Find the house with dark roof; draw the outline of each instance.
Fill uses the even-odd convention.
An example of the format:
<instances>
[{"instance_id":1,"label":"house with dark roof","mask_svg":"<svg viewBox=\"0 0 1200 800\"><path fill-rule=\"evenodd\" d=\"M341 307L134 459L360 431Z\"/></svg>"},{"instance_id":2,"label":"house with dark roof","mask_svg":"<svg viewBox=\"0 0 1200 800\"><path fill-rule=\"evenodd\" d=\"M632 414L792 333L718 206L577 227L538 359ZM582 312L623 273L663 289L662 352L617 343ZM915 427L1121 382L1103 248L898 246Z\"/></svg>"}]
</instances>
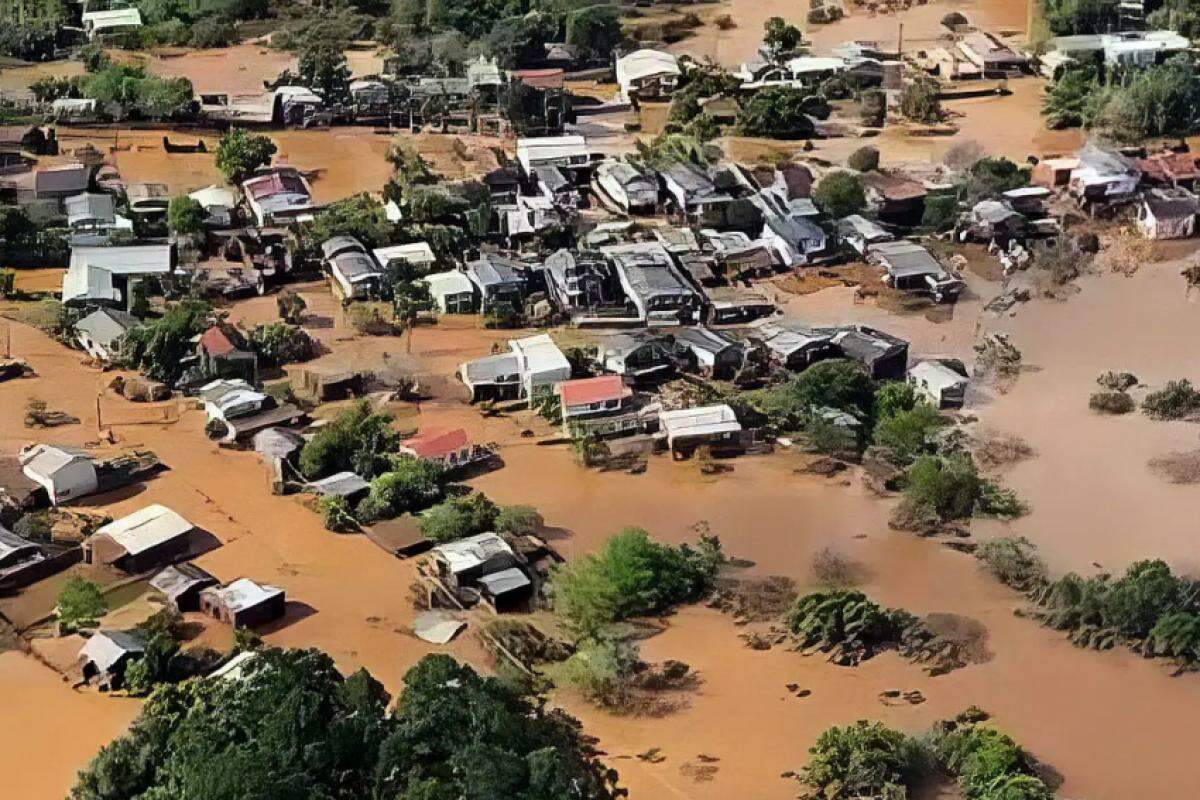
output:
<instances>
[{"instance_id":1,"label":"house with dark roof","mask_svg":"<svg viewBox=\"0 0 1200 800\"><path fill-rule=\"evenodd\" d=\"M344 301L359 300L366 299L378 291L383 272L375 258L355 237L339 236L330 239L321 245L326 270L332 284Z\"/></svg>"},{"instance_id":2,"label":"house with dark roof","mask_svg":"<svg viewBox=\"0 0 1200 800\"><path fill-rule=\"evenodd\" d=\"M874 380L903 380L906 375L909 344L903 339L864 325L852 325L833 329L832 343L840 356L854 361L862 365Z\"/></svg>"},{"instance_id":3,"label":"house with dark roof","mask_svg":"<svg viewBox=\"0 0 1200 800\"><path fill-rule=\"evenodd\" d=\"M690 324L697 318L702 302L702 295L684 279L675 266L672 257L662 245L655 241L629 244L605 246L600 250L612 262L626 298L636 311L638 318L648 325L669 325Z\"/></svg>"},{"instance_id":4,"label":"house with dark roof","mask_svg":"<svg viewBox=\"0 0 1200 800\"><path fill-rule=\"evenodd\" d=\"M742 366L745 358L745 348L741 343L724 333L701 326L681 328L672 332L676 347L677 353L685 371L720 380L731 379Z\"/></svg>"},{"instance_id":5,"label":"house with dark roof","mask_svg":"<svg viewBox=\"0 0 1200 800\"><path fill-rule=\"evenodd\" d=\"M1147 191L1141 196L1137 211L1136 225L1147 239L1174 239L1189 238L1194 234L1196 217L1200 204L1196 195L1184 188L1156 188Z\"/></svg>"},{"instance_id":6,"label":"house with dark roof","mask_svg":"<svg viewBox=\"0 0 1200 800\"><path fill-rule=\"evenodd\" d=\"M169 566L154 575L149 581L150 586L164 596L167 602L177 611L181 613L200 610L200 593L204 589L218 584L218 579L191 562L184 562Z\"/></svg>"},{"instance_id":7,"label":"house with dark roof","mask_svg":"<svg viewBox=\"0 0 1200 800\"><path fill-rule=\"evenodd\" d=\"M927 191L924 185L903 175L875 171L866 173L860 176L865 192L869 208L878 219L900 223L918 223L924 212L925 199Z\"/></svg>"},{"instance_id":8,"label":"house with dark roof","mask_svg":"<svg viewBox=\"0 0 1200 800\"><path fill-rule=\"evenodd\" d=\"M61 204L69 197L86 192L89 187L93 168L84 164L69 164L42 168L35 171L34 180L34 190L36 198L40 200L53 200Z\"/></svg>"},{"instance_id":9,"label":"house with dark roof","mask_svg":"<svg viewBox=\"0 0 1200 800\"><path fill-rule=\"evenodd\" d=\"M668 376L675 371L674 343L670 336L640 331L608 336L601 341L597 349L597 363L608 372L636 381Z\"/></svg>"},{"instance_id":10,"label":"house with dark roof","mask_svg":"<svg viewBox=\"0 0 1200 800\"><path fill-rule=\"evenodd\" d=\"M802 217L769 216L765 219L760 239L768 245L782 267L788 268L810 264L816 258L828 249L828 236L821 227Z\"/></svg>"},{"instance_id":11,"label":"house with dark roof","mask_svg":"<svg viewBox=\"0 0 1200 800\"><path fill-rule=\"evenodd\" d=\"M487 314L505 305L510 306L518 314L523 308L527 281L526 266L519 261L495 254L483 254L479 259L466 263L466 275L476 287L481 298L481 306L483 313Z\"/></svg>"}]
</instances>

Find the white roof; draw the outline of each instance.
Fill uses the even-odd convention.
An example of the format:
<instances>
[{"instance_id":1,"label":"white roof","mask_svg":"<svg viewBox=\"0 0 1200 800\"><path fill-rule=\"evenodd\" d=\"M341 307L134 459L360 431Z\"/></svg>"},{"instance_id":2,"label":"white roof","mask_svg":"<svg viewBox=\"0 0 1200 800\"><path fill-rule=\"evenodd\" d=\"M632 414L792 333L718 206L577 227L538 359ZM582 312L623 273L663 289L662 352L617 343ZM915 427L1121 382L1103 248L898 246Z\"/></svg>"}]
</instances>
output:
<instances>
[{"instance_id":1,"label":"white roof","mask_svg":"<svg viewBox=\"0 0 1200 800\"><path fill-rule=\"evenodd\" d=\"M417 242L374 249L373 253L379 264L386 266L392 259L399 259L415 264L432 263L436 261L436 257L429 244L425 242Z\"/></svg>"},{"instance_id":2,"label":"white roof","mask_svg":"<svg viewBox=\"0 0 1200 800\"><path fill-rule=\"evenodd\" d=\"M130 515L97 529L96 535L105 535L124 548L128 554L135 555L178 537L188 534L195 527L177 513L159 504L155 504L146 507Z\"/></svg>"},{"instance_id":3,"label":"white roof","mask_svg":"<svg viewBox=\"0 0 1200 800\"><path fill-rule=\"evenodd\" d=\"M125 8L100 11L90 11L82 14L82 21L86 27L90 24L91 30L98 31L116 27L133 26L142 26L142 21L139 10L135 8Z\"/></svg>"},{"instance_id":4,"label":"white roof","mask_svg":"<svg viewBox=\"0 0 1200 800\"><path fill-rule=\"evenodd\" d=\"M16 553L27 553L31 555L39 553L40 549L36 544L24 539L0 525L0 562Z\"/></svg>"},{"instance_id":5,"label":"white roof","mask_svg":"<svg viewBox=\"0 0 1200 800\"><path fill-rule=\"evenodd\" d=\"M103 269L81 266L69 268L63 275L62 298L64 303L77 299L120 301L120 291L114 288L111 271Z\"/></svg>"},{"instance_id":6,"label":"white roof","mask_svg":"<svg viewBox=\"0 0 1200 800\"><path fill-rule=\"evenodd\" d=\"M191 193L187 195L198 202L205 208L233 208L236 204L236 199L234 193L230 188L212 185Z\"/></svg>"},{"instance_id":7,"label":"white roof","mask_svg":"<svg viewBox=\"0 0 1200 800\"><path fill-rule=\"evenodd\" d=\"M77 461L91 461L90 457L84 453L46 444L37 444L23 450L19 453L18 458L26 474L34 473L40 476L51 477L55 473L67 466Z\"/></svg>"},{"instance_id":8,"label":"white roof","mask_svg":"<svg viewBox=\"0 0 1200 800\"><path fill-rule=\"evenodd\" d=\"M1042 198L1050 196L1051 192L1048 188L1037 186L1025 186L1003 192L1002 196L1009 199Z\"/></svg>"},{"instance_id":9,"label":"white roof","mask_svg":"<svg viewBox=\"0 0 1200 800\"><path fill-rule=\"evenodd\" d=\"M517 139L517 159L528 174L535 161L569 159L589 156L589 151L585 137L578 135Z\"/></svg>"},{"instance_id":10,"label":"white roof","mask_svg":"<svg viewBox=\"0 0 1200 800\"><path fill-rule=\"evenodd\" d=\"M438 296L443 296L462 293L473 293L474 285L466 274L455 270L428 275L420 279L429 286L431 294Z\"/></svg>"},{"instance_id":11,"label":"white roof","mask_svg":"<svg viewBox=\"0 0 1200 800\"><path fill-rule=\"evenodd\" d=\"M446 563L454 574L482 565L489 560L497 556L514 556L511 547L496 533L483 533L434 547L434 554Z\"/></svg>"},{"instance_id":12,"label":"white roof","mask_svg":"<svg viewBox=\"0 0 1200 800\"><path fill-rule=\"evenodd\" d=\"M955 370L936 360L920 361L908 370L908 375L921 381L932 388L943 388L967 384L968 379Z\"/></svg>"},{"instance_id":13,"label":"white roof","mask_svg":"<svg viewBox=\"0 0 1200 800\"><path fill-rule=\"evenodd\" d=\"M79 653L79 659L92 662L100 672L107 672L127 654L144 652L144 645L131 634L123 631L97 631L88 640Z\"/></svg>"},{"instance_id":14,"label":"white roof","mask_svg":"<svg viewBox=\"0 0 1200 800\"><path fill-rule=\"evenodd\" d=\"M282 589L266 585L261 585L247 578L240 578L221 588L209 588L204 591L215 594L220 598L222 605L230 611L235 613L258 605L284 593Z\"/></svg>"},{"instance_id":15,"label":"white roof","mask_svg":"<svg viewBox=\"0 0 1200 800\"><path fill-rule=\"evenodd\" d=\"M660 75L677 75L681 73L676 56L670 53L649 49L643 49L632 52L616 61L616 81L623 86L634 80Z\"/></svg>"},{"instance_id":16,"label":"white roof","mask_svg":"<svg viewBox=\"0 0 1200 800\"><path fill-rule=\"evenodd\" d=\"M571 371L570 363L548 334L541 334L533 336L509 341L511 351L517 355L524 372L537 374L565 370L568 378Z\"/></svg>"},{"instance_id":17,"label":"white roof","mask_svg":"<svg viewBox=\"0 0 1200 800\"><path fill-rule=\"evenodd\" d=\"M742 430L731 407L724 404L660 412L659 417L660 425L670 439L685 436L712 435L735 432Z\"/></svg>"},{"instance_id":18,"label":"white roof","mask_svg":"<svg viewBox=\"0 0 1200 800\"><path fill-rule=\"evenodd\" d=\"M132 246L89 246L72 248L69 269L102 269L116 275L132 275L165 274L171 272L171 245L134 245Z\"/></svg>"},{"instance_id":19,"label":"white roof","mask_svg":"<svg viewBox=\"0 0 1200 800\"><path fill-rule=\"evenodd\" d=\"M245 650L238 653L218 669L209 674L210 678L230 680L241 680L244 676L245 666L258 656L257 650Z\"/></svg>"},{"instance_id":20,"label":"white roof","mask_svg":"<svg viewBox=\"0 0 1200 800\"><path fill-rule=\"evenodd\" d=\"M835 57L802 56L787 61L787 70L794 75L820 72L846 70L849 66L844 59Z\"/></svg>"}]
</instances>

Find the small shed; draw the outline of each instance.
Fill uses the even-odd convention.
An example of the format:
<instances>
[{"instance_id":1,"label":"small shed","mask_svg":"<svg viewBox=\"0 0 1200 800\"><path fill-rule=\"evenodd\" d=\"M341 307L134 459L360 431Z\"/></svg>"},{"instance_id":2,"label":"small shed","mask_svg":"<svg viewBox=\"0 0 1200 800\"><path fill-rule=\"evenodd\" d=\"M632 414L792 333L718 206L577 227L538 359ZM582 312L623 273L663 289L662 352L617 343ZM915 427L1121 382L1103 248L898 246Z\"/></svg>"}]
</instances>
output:
<instances>
[{"instance_id":1,"label":"small shed","mask_svg":"<svg viewBox=\"0 0 1200 800\"><path fill-rule=\"evenodd\" d=\"M75 324L76 340L87 354L96 361L102 363L109 363L118 355L125 336L141 323L138 319L123 311L101 307L86 316Z\"/></svg>"},{"instance_id":2,"label":"small shed","mask_svg":"<svg viewBox=\"0 0 1200 800\"><path fill-rule=\"evenodd\" d=\"M933 407L941 409L959 408L963 406L968 379L966 367L959 361L947 359L930 359L919 362L908 370L907 380L918 395L928 401Z\"/></svg>"},{"instance_id":3,"label":"small shed","mask_svg":"<svg viewBox=\"0 0 1200 800\"><path fill-rule=\"evenodd\" d=\"M51 503L55 505L93 493L98 489L98 479L95 465L91 457L82 451L45 444L37 444L22 450L18 457L25 475L45 488Z\"/></svg>"},{"instance_id":4,"label":"small shed","mask_svg":"<svg viewBox=\"0 0 1200 800\"><path fill-rule=\"evenodd\" d=\"M431 553L440 575L452 585L460 588L471 585L485 575L499 572L518 566L514 551L504 539L497 534L488 532L479 534L435 547Z\"/></svg>"},{"instance_id":5,"label":"small shed","mask_svg":"<svg viewBox=\"0 0 1200 800\"><path fill-rule=\"evenodd\" d=\"M247 578L240 578L223 587L209 587L200 592L200 611L236 628L255 628L283 617L286 610L286 596L284 590L276 587L259 584Z\"/></svg>"},{"instance_id":6,"label":"small shed","mask_svg":"<svg viewBox=\"0 0 1200 800\"><path fill-rule=\"evenodd\" d=\"M353 472L345 471L309 483L305 486L305 490L321 497L327 497L331 496L342 497L352 502L366 494L370 488L370 483Z\"/></svg>"},{"instance_id":7,"label":"small shed","mask_svg":"<svg viewBox=\"0 0 1200 800\"><path fill-rule=\"evenodd\" d=\"M188 550L190 535L196 527L174 511L159 504L153 504L100 528L83 544L84 562L91 564L110 564L128 573L137 573L177 558Z\"/></svg>"},{"instance_id":8,"label":"small shed","mask_svg":"<svg viewBox=\"0 0 1200 800\"><path fill-rule=\"evenodd\" d=\"M189 562L165 567L150 579L149 585L163 595L174 609L180 613L200 610L200 591L218 583L216 578L201 568Z\"/></svg>"},{"instance_id":9,"label":"small shed","mask_svg":"<svg viewBox=\"0 0 1200 800\"><path fill-rule=\"evenodd\" d=\"M145 651L145 644L134 631L108 630L94 632L80 651L78 659L84 681L95 682L103 689L114 690L122 687L126 667L130 662L141 657Z\"/></svg>"},{"instance_id":10,"label":"small shed","mask_svg":"<svg viewBox=\"0 0 1200 800\"><path fill-rule=\"evenodd\" d=\"M498 612L516 611L524 609L532 593L532 582L527 574L518 567L513 567L484 575L478 579L478 587L482 598Z\"/></svg>"},{"instance_id":11,"label":"small shed","mask_svg":"<svg viewBox=\"0 0 1200 800\"><path fill-rule=\"evenodd\" d=\"M708 377L719 379L730 379L741 368L745 357L745 352L743 346L726 334L698 326L693 328L681 328L673 334L677 346L690 371Z\"/></svg>"},{"instance_id":12,"label":"small shed","mask_svg":"<svg viewBox=\"0 0 1200 800\"><path fill-rule=\"evenodd\" d=\"M474 312L476 307L476 292L475 285L465 273L457 270L431 274L419 279L429 287L430 293L439 310L443 313L458 314L469 314Z\"/></svg>"}]
</instances>

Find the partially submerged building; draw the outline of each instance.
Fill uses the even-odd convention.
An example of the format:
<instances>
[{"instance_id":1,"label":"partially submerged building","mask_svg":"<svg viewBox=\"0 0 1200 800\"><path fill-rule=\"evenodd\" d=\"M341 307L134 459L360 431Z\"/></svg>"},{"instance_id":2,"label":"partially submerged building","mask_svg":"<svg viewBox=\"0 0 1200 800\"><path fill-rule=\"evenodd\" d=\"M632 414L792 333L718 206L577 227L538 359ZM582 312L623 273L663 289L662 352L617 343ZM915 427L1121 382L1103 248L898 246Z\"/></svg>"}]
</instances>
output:
<instances>
[{"instance_id":1,"label":"partially submerged building","mask_svg":"<svg viewBox=\"0 0 1200 800\"><path fill-rule=\"evenodd\" d=\"M742 344L726 334L700 326L685 328L681 328L673 332L677 353L684 366L685 370L709 378L724 380L731 379L743 365L745 357L745 350Z\"/></svg>"},{"instance_id":2,"label":"partially submerged building","mask_svg":"<svg viewBox=\"0 0 1200 800\"><path fill-rule=\"evenodd\" d=\"M195 527L177 513L161 505L153 504L100 528L83 544L84 563L113 565L126 573L139 573L155 565L173 561L188 551L191 534Z\"/></svg>"},{"instance_id":3,"label":"partially submerged building","mask_svg":"<svg viewBox=\"0 0 1200 800\"><path fill-rule=\"evenodd\" d=\"M1200 206L1200 202L1195 194L1183 188L1156 188L1145 192L1141 197L1138 205L1136 223L1143 236L1149 239L1178 239L1191 237L1195 231L1196 216Z\"/></svg>"},{"instance_id":4,"label":"partially submerged building","mask_svg":"<svg viewBox=\"0 0 1200 800\"><path fill-rule=\"evenodd\" d=\"M947 359L928 359L917 362L908 370L907 379L917 394L935 408L942 409L957 409L963 406L969 378L965 366L959 361Z\"/></svg>"},{"instance_id":5,"label":"partially submerged building","mask_svg":"<svg viewBox=\"0 0 1200 800\"><path fill-rule=\"evenodd\" d=\"M742 428L733 411L727 404L659 412L659 424L670 452L679 455L687 455L702 445L719 449L739 445Z\"/></svg>"},{"instance_id":6,"label":"partially submerged building","mask_svg":"<svg viewBox=\"0 0 1200 800\"><path fill-rule=\"evenodd\" d=\"M95 683L102 690L118 690L124 685L125 671L131 662L142 657L145 652L145 643L135 631L107 630L93 632L79 653L78 659L83 679L90 683Z\"/></svg>"},{"instance_id":7,"label":"partially submerged building","mask_svg":"<svg viewBox=\"0 0 1200 800\"><path fill-rule=\"evenodd\" d=\"M859 363L874 380L901 379L906 375L909 345L907 341L873 328L863 325L853 325L834 329L831 341L840 356Z\"/></svg>"},{"instance_id":8,"label":"partially submerged building","mask_svg":"<svg viewBox=\"0 0 1200 800\"><path fill-rule=\"evenodd\" d=\"M74 325L76 340L79 345L92 359L102 364L111 363L119 354L123 343L128 333L141 324L140 320L125 312L115 309L102 307L96 309L79 321Z\"/></svg>"},{"instance_id":9,"label":"partially submerged building","mask_svg":"<svg viewBox=\"0 0 1200 800\"><path fill-rule=\"evenodd\" d=\"M601 252L612 261L627 299L636 311L638 318L648 325L667 325L690 324L696 321L702 304L702 296L678 272L670 255L661 244L645 242L604 247Z\"/></svg>"},{"instance_id":10,"label":"partially submerged building","mask_svg":"<svg viewBox=\"0 0 1200 800\"><path fill-rule=\"evenodd\" d=\"M129 282L140 278L170 274L174 268L174 251L170 245L151 244L122 246L84 246L72 248L69 267L63 277L62 290L63 303L71 305L104 304L120 304L129 300Z\"/></svg>"},{"instance_id":11,"label":"partially submerged building","mask_svg":"<svg viewBox=\"0 0 1200 800\"><path fill-rule=\"evenodd\" d=\"M268 171L259 173L243 182L241 186L247 204L258 226L286 225L312 215L320 207L313 202L311 188L302 174L292 167L277 167Z\"/></svg>"},{"instance_id":12,"label":"partially submerged building","mask_svg":"<svg viewBox=\"0 0 1200 800\"><path fill-rule=\"evenodd\" d=\"M636 381L656 379L672 374L676 368L673 338L669 336L640 331L607 336L598 344L596 361L606 371Z\"/></svg>"},{"instance_id":13,"label":"partially submerged building","mask_svg":"<svg viewBox=\"0 0 1200 800\"><path fill-rule=\"evenodd\" d=\"M917 243L905 240L878 243L870 251L868 260L883 267L886 273L884 282L898 290L929 295L937 303L956 300L963 288L962 281L950 273L928 249Z\"/></svg>"},{"instance_id":14,"label":"partially submerged building","mask_svg":"<svg viewBox=\"0 0 1200 800\"><path fill-rule=\"evenodd\" d=\"M196 611L200 609L200 591L219 583L216 578L201 568L190 562L184 562L174 565L168 566L153 576L149 581L149 585L163 596L173 609L181 613Z\"/></svg>"},{"instance_id":15,"label":"partially submerged building","mask_svg":"<svg viewBox=\"0 0 1200 800\"><path fill-rule=\"evenodd\" d=\"M439 311L450 314L473 314L477 307L477 290L475 285L467 274L457 269L444 272L430 274L418 279L429 287L430 294Z\"/></svg>"},{"instance_id":16,"label":"partially submerged building","mask_svg":"<svg viewBox=\"0 0 1200 800\"><path fill-rule=\"evenodd\" d=\"M258 583L246 578L240 578L223 587L209 587L202 590L199 595L200 611L235 628L256 628L283 617L286 610L286 596L283 589Z\"/></svg>"},{"instance_id":17,"label":"partially submerged building","mask_svg":"<svg viewBox=\"0 0 1200 800\"><path fill-rule=\"evenodd\" d=\"M438 575L450 589L460 592L472 589L479 592L499 610L515 608L527 599L532 591L532 583L528 576L520 567L520 562L513 548L501 537L494 533L483 533L432 548L432 558Z\"/></svg>"},{"instance_id":18,"label":"partially submerged building","mask_svg":"<svg viewBox=\"0 0 1200 800\"><path fill-rule=\"evenodd\" d=\"M84 32L92 40L133 32L142 27L143 23L139 10L134 7L126 7L103 10L84 11L81 18Z\"/></svg>"},{"instance_id":19,"label":"partially submerged building","mask_svg":"<svg viewBox=\"0 0 1200 800\"><path fill-rule=\"evenodd\" d=\"M607 437L637 432L641 427L641 418L633 404L634 392L619 375L605 375L596 377L565 381L557 385L555 390L559 397L561 405L563 435L574 438L584 436Z\"/></svg>"},{"instance_id":20,"label":"partially submerged building","mask_svg":"<svg viewBox=\"0 0 1200 800\"><path fill-rule=\"evenodd\" d=\"M618 58L615 67L616 80L620 88L620 95L624 100L639 99L657 99L669 96L677 86L681 72L677 57L671 53L649 49L640 49Z\"/></svg>"},{"instance_id":21,"label":"partially submerged building","mask_svg":"<svg viewBox=\"0 0 1200 800\"><path fill-rule=\"evenodd\" d=\"M474 443L467 432L463 427L450 430L433 432L421 432L400 442L398 453L436 464L448 473L458 470L491 457L492 452Z\"/></svg>"},{"instance_id":22,"label":"partially submerged building","mask_svg":"<svg viewBox=\"0 0 1200 800\"><path fill-rule=\"evenodd\" d=\"M91 456L82 451L46 444L38 444L22 450L18 457L25 475L43 487L52 505L57 505L96 492L99 484L96 466Z\"/></svg>"},{"instance_id":23,"label":"partially submerged building","mask_svg":"<svg viewBox=\"0 0 1200 800\"><path fill-rule=\"evenodd\" d=\"M485 314L507 309L518 314L523 307L527 281L525 265L519 261L494 254L484 254L479 259L469 262L466 266L466 276L474 285L481 300L481 309Z\"/></svg>"},{"instance_id":24,"label":"partially submerged building","mask_svg":"<svg viewBox=\"0 0 1200 800\"><path fill-rule=\"evenodd\" d=\"M570 363L547 333L509 341L509 352L489 356L462 364L459 368L459 376L470 392L472 401L488 399L530 399L536 392L552 390L554 385L570 378L572 372Z\"/></svg>"},{"instance_id":25,"label":"partially submerged building","mask_svg":"<svg viewBox=\"0 0 1200 800\"><path fill-rule=\"evenodd\" d=\"M647 174L629 162L620 160L611 159L603 162L596 167L594 178L594 188L601 197L608 200L618 211L631 214L651 214L657 209L659 197L659 186L655 177Z\"/></svg>"},{"instance_id":26,"label":"partially submerged building","mask_svg":"<svg viewBox=\"0 0 1200 800\"><path fill-rule=\"evenodd\" d=\"M347 236L337 236L325 242L321 245L325 265L331 281L344 301L366 299L379 291L382 277L382 270L374 258L358 240Z\"/></svg>"}]
</instances>

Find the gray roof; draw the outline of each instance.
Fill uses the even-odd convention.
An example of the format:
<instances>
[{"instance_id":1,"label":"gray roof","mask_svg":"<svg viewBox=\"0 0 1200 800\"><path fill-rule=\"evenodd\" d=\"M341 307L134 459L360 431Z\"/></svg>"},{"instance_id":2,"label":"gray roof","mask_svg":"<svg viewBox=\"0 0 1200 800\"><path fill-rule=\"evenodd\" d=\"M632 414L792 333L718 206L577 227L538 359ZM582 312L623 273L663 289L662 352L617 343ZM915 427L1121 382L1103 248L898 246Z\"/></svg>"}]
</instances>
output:
<instances>
[{"instance_id":1,"label":"gray roof","mask_svg":"<svg viewBox=\"0 0 1200 800\"><path fill-rule=\"evenodd\" d=\"M62 167L40 169L35 174L35 190L38 194L51 193L59 194L64 193L84 192L88 187L92 168L82 164L75 164Z\"/></svg>"},{"instance_id":2,"label":"gray roof","mask_svg":"<svg viewBox=\"0 0 1200 800\"><path fill-rule=\"evenodd\" d=\"M924 246L905 240L891 242L884 242L874 245L872 249L872 256L880 260L889 273L894 277L899 278L921 275L942 275L945 271L941 264Z\"/></svg>"},{"instance_id":3,"label":"gray roof","mask_svg":"<svg viewBox=\"0 0 1200 800\"><path fill-rule=\"evenodd\" d=\"M672 332L676 342L683 344L692 349L717 354L724 352L732 348L737 348L741 346L727 335L701 326L682 328Z\"/></svg>"},{"instance_id":4,"label":"gray roof","mask_svg":"<svg viewBox=\"0 0 1200 800\"><path fill-rule=\"evenodd\" d=\"M109 630L95 632L80 651L81 659L92 662L100 672L105 673L110 671L127 655L144 653L145 647L140 637L133 631Z\"/></svg>"},{"instance_id":5,"label":"gray roof","mask_svg":"<svg viewBox=\"0 0 1200 800\"><path fill-rule=\"evenodd\" d=\"M0 563L17 554L33 555L40 552L40 547L36 544L25 539L0 525Z\"/></svg>"},{"instance_id":6,"label":"gray roof","mask_svg":"<svg viewBox=\"0 0 1200 800\"><path fill-rule=\"evenodd\" d=\"M138 319L123 311L104 308L99 308L76 323L75 327L77 331L87 333L90 339L103 346L110 347L123 337L131 330L141 324Z\"/></svg>"},{"instance_id":7,"label":"gray roof","mask_svg":"<svg viewBox=\"0 0 1200 800\"><path fill-rule=\"evenodd\" d=\"M693 165L682 163L675 163L661 170L662 175L683 189L689 198L700 198L708 196L714 196L718 194L715 184L703 171Z\"/></svg>"},{"instance_id":8,"label":"gray roof","mask_svg":"<svg viewBox=\"0 0 1200 800\"><path fill-rule=\"evenodd\" d=\"M571 186L571 182L563 172L562 170L552 166L538 166L532 170L538 181L542 185L551 192L556 192L569 189Z\"/></svg>"},{"instance_id":9,"label":"gray roof","mask_svg":"<svg viewBox=\"0 0 1200 800\"><path fill-rule=\"evenodd\" d=\"M868 364L907 349L908 343L904 340L881 331L864 326L852 326L837 330L832 341L847 355Z\"/></svg>"},{"instance_id":10,"label":"gray roof","mask_svg":"<svg viewBox=\"0 0 1200 800\"><path fill-rule=\"evenodd\" d=\"M345 497L357 494L370 488L370 484L361 477L352 472L341 472L307 484L307 489L316 494L324 496L334 495Z\"/></svg>"},{"instance_id":11,"label":"gray roof","mask_svg":"<svg viewBox=\"0 0 1200 800\"><path fill-rule=\"evenodd\" d=\"M523 274L519 270L525 266L517 261L492 254L485 254L478 260L469 262L466 268L468 274L474 282L482 288L489 286L509 284L524 285L525 281Z\"/></svg>"},{"instance_id":12,"label":"gray roof","mask_svg":"<svg viewBox=\"0 0 1200 800\"><path fill-rule=\"evenodd\" d=\"M531 582L528 576L517 567L513 567L485 575L478 579L479 584L492 596L498 596L531 586Z\"/></svg>"},{"instance_id":13,"label":"gray roof","mask_svg":"<svg viewBox=\"0 0 1200 800\"><path fill-rule=\"evenodd\" d=\"M336 236L322 243L321 247L323 255L327 260L332 258L339 253L343 251L354 251L366 253L367 251L364 245L355 238L347 236Z\"/></svg>"},{"instance_id":14,"label":"gray roof","mask_svg":"<svg viewBox=\"0 0 1200 800\"><path fill-rule=\"evenodd\" d=\"M64 203L69 225L73 225L84 222L95 221L111 223L115 222L115 201L112 195L96 193L84 193L64 199Z\"/></svg>"},{"instance_id":15,"label":"gray roof","mask_svg":"<svg viewBox=\"0 0 1200 800\"><path fill-rule=\"evenodd\" d=\"M255 451L261 454L282 458L286 458L302 448L306 441L302 435L295 431L284 428L273 427L261 431L254 435L253 442Z\"/></svg>"},{"instance_id":16,"label":"gray roof","mask_svg":"<svg viewBox=\"0 0 1200 800\"><path fill-rule=\"evenodd\" d=\"M474 383L494 382L499 377L515 376L521 373L519 358L513 353L504 353L485 357L466 362L462 367L464 380Z\"/></svg>"},{"instance_id":17,"label":"gray roof","mask_svg":"<svg viewBox=\"0 0 1200 800\"><path fill-rule=\"evenodd\" d=\"M808 220L801 217L796 218L768 217L766 221L767 226L777 235L792 245L799 245L806 242L820 243L825 241L827 235L820 227Z\"/></svg>"},{"instance_id":18,"label":"gray roof","mask_svg":"<svg viewBox=\"0 0 1200 800\"><path fill-rule=\"evenodd\" d=\"M190 589L197 587L203 588L214 585L218 582L216 578L201 568L189 562L185 562L167 567L152 577L149 582L150 586L157 590L173 601Z\"/></svg>"}]
</instances>

